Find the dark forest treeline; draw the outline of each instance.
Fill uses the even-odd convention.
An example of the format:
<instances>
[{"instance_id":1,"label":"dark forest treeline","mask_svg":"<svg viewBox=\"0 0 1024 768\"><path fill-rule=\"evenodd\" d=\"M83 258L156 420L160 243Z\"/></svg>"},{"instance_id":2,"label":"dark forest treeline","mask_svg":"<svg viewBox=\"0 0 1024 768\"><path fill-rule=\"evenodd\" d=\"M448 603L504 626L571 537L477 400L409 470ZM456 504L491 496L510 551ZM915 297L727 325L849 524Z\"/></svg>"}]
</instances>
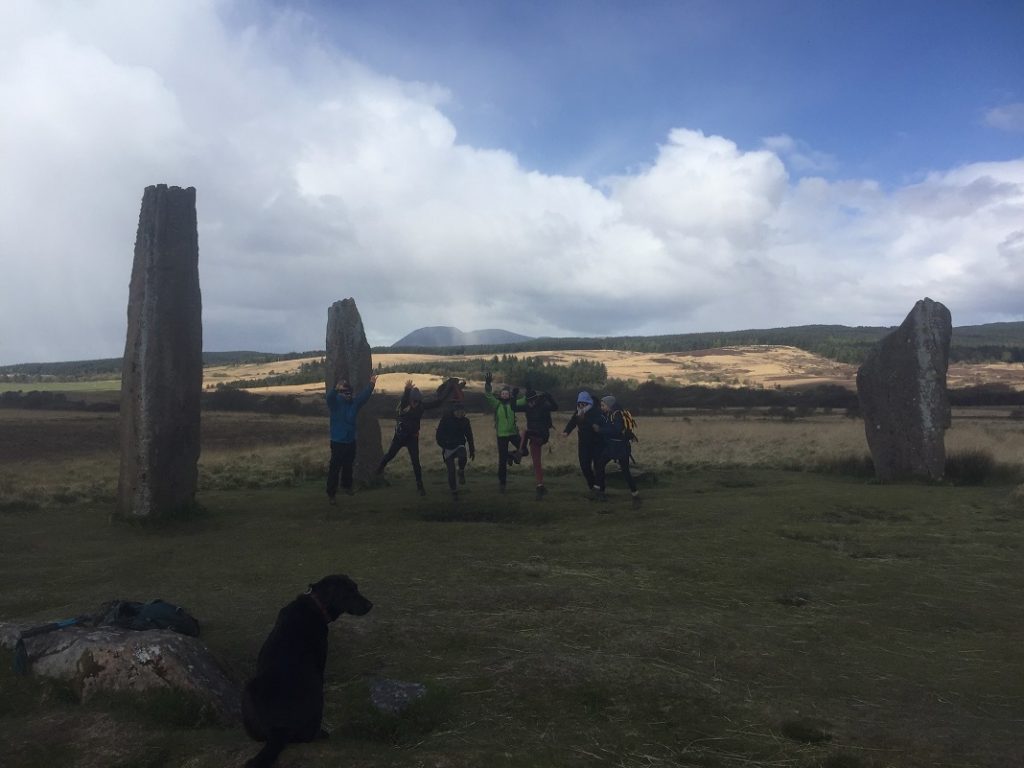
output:
<instances>
[{"instance_id":1,"label":"dark forest treeline","mask_svg":"<svg viewBox=\"0 0 1024 768\"><path fill-rule=\"evenodd\" d=\"M818 409L842 410L852 416L858 412L857 393L840 386L825 384L807 388L781 388L775 389L690 386L674 387L651 381L630 388L625 382L610 380L604 386L587 388L596 396L612 393L636 415L656 415L665 409L688 408L706 410L764 408L773 409L795 409L797 415L810 413ZM203 391L202 410L326 416L323 397L300 397L293 395L263 395L232 388ZM86 402L69 398L65 393L32 391L0 393L0 408L42 410L117 412L120 408L116 400ZM1024 418L1024 394L1000 383L948 390L951 405L957 407L984 406L1009 406L1018 409L1010 413L1011 418ZM393 417L399 394L372 396L367 406L367 411L380 418ZM556 387L549 390L564 411L572 408L577 391L577 387ZM481 392L466 392L467 408L472 412L488 412ZM434 396L434 392L424 392L428 400Z\"/></svg>"},{"instance_id":2,"label":"dark forest treeline","mask_svg":"<svg viewBox=\"0 0 1024 768\"><path fill-rule=\"evenodd\" d=\"M860 364L871 347L894 329L883 327L824 325L808 325L785 328L648 336L538 338L519 343L496 346L418 347L375 347L373 353L421 353L447 356L470 355L520 355L535 352L580 349L591 350L602 349L641 352L682 352L733 346L767 345L793 346L838 362ZM953 328L950 362L1024 362L1024 322L1007 322ZM69 380L88 378L111 378L120 375L121 358L0 366L0 375L31 377L46 376ZM247 363L264 363L324 356L324 350L275 354L247 351L203 353L204 365L227 365Z\"/></svg>"},{"instance_id":3,"label":"dark forest treeline","mask_svg":"<svg viewBox=\"0 0 1024 768\"><path fill-rule=\"evenodd\" d=\"M683 352L734 346L792 346L835 361L859 365L873 345L893 331L892 327L852 327L836 325L810 325L785 328L744 330L740 331L649 336L541 338L495 347L385 348L374 351L452 355L491 353L498 354L518 354L545 351L605 349L638 352ZM1009 322L954 328L951 341L950 362L1024 362L1024 322Z\"/></svg>"}]
</instances>

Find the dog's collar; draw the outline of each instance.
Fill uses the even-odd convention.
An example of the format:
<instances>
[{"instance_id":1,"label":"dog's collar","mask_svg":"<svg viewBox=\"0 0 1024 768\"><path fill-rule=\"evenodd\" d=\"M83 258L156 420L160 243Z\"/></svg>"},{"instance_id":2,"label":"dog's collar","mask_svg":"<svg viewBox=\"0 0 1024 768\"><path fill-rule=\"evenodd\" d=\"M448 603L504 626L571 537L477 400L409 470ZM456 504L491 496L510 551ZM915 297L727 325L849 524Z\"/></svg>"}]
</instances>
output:
<instances>
[{"instance_id":1,"label":"dog's collar","mask_svg":"<svg viewBox=\"0 0 1024 768\"><path fill-rule=\"evenodd\" d=\"M309 597L319 610L325 621L325 623L330 624L332 620L324 605L310 587L305 594Z\"/></svg>"}]
</instances>

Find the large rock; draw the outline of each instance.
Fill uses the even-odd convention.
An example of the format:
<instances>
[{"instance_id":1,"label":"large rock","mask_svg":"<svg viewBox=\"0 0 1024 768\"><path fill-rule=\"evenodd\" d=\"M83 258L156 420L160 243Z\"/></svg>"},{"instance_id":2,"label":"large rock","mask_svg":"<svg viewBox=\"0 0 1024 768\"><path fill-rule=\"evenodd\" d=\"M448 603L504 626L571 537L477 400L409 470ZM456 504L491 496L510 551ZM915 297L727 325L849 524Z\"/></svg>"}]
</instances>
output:
<instances>
[{"instance_id":1,"label":"large rock","mask_svg":"<svg viewBox=\"0 0 1024 768\"><path fill-rule=\"evenodd\" d=\"M146 187L141 205L128 302L128 326L123 364L120 415L120 471L118 491L118 514L133 518L169 517L192 508L197 485L200 444L200 400L202 388L202 334L195 190L161 185Z\"/></svg>"},{"instance_id":2,"label":"large rock","mask_svg":"<svg viewBox=\"0 0 1024 768\"><path fill-rule=\"evenodd\" d=\"M878 480L922 479L939 480L944 476L945 460L944 433L950 423L950 410L946 387L946 378L952 329L950 311L940 303L926 298L917 302L901 326L871 349L857 375L857 389L868 442Z\"/></svg>"},{"instance_id":3,"label":"large rock","mask_svg":"<svg viewBox=\"0 0 1024 768\"><path fill-rule=\"evenodd\" d=\"M371 353L359 312L353 298L346 298L331 305L329 309L326 336L326 386L333 387L338 380L347 379L357 393L366 386L373 371ZM355 481L364 484L372 483L375 470L383 455L379 421L371 415L370 410L364 406L360 411L357 421L357 450L353 473Z\"/></svg>"},{"instance_id":4,"label":"large rock","mask_svg":"<svg viewBox=\"0 0 1024 768\"><path fill-rule=\"evenodd\" d=\"M99 693L137 693L161 690L175 690L192 696L199 705L224 722L237 721L240 716L240 689L230 680L202 642L195 638L166 630L136 631L106 626L99 628L70 627L25 639L32 674L68 682L84 702ZM0 623L0 644L12 651L15 647L18 635L26 626ZM199 711L196 720L205 719Z\"/></svg>"}]
</instances>

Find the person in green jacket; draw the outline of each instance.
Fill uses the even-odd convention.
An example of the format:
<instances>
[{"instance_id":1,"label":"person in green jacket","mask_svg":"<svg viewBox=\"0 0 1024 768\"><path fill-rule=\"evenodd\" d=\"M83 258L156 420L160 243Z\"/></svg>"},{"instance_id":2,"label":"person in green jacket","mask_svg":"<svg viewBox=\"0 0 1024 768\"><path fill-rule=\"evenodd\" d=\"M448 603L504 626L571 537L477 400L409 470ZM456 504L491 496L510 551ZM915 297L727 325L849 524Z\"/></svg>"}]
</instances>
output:
<instances>
[{"instance_id":1,"label":"person in green jacket","mask_svg":"<svg viewBox=\"0 0 1024 768\"><path fill-rule=\"evenodd\" d=\"M485 390L484 395L487 402L494 410L498 455L498 475L500 492L505 492L508 466L520 462L520 437L514 408L525 406L525 398L518 398L518 388L514 389L504 384L497 397L492 392L492 374L488 371L485 376Z\"/></svg>"}]
</instances>

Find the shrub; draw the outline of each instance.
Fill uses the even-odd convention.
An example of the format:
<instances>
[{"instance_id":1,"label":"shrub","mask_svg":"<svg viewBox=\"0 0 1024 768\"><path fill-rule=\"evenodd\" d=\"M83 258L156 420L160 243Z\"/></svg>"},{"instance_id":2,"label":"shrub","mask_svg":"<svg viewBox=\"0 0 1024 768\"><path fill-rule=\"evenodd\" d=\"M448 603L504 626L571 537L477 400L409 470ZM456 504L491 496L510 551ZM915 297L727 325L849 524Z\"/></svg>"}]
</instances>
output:
<instances>
[{"instance_id":1,"label":"shrub","mask_svg":"<svg viewBox=\"0 0 1024 768\"><path fill-rule=\"evenodd\" d=\"M990 451L979 449L971 449L953 453L947 456L945 466L945 478L955 485L982 485L995 474L998 466Z\"/></svg>"}]
</instances>

